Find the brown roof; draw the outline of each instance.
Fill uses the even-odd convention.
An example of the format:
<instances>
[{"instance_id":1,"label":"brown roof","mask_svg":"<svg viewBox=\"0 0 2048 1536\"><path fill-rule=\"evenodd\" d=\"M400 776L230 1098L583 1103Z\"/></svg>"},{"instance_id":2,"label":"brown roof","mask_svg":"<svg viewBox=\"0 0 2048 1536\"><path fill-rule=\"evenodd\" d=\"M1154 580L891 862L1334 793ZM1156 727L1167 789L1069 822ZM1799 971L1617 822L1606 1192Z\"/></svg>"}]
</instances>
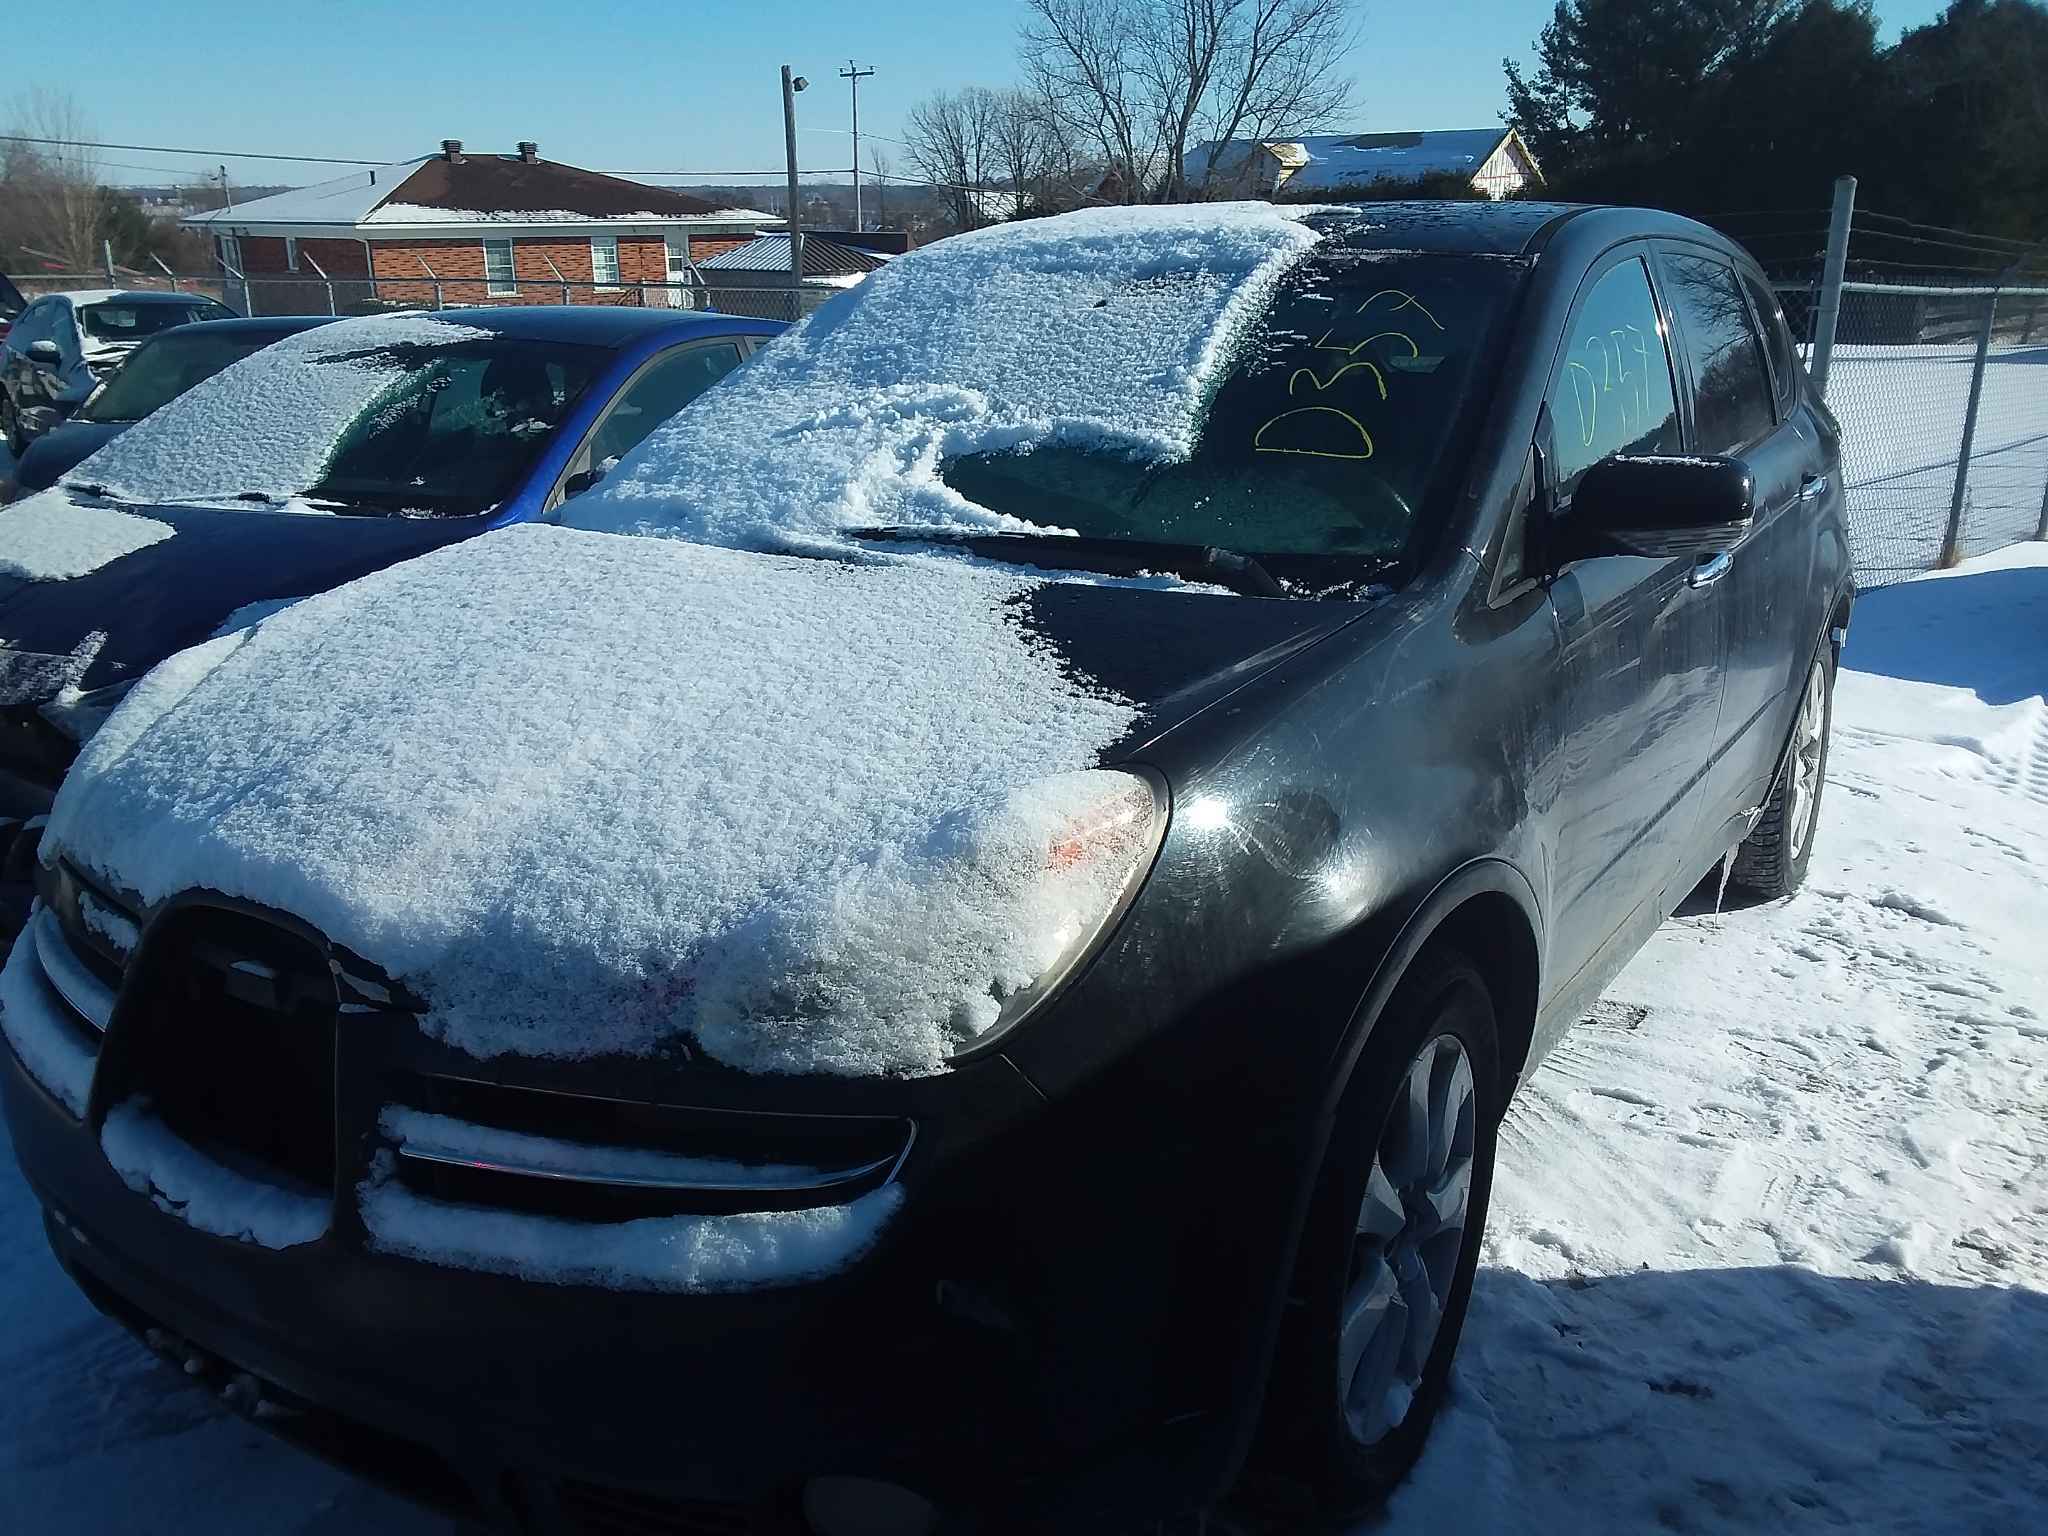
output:
<instances>
[{"instance_id":1,"label":"brown roof","mask_svg":"<svg viewBox=\"0 0 2048 1536\"><path fill-rule=\"evenodd\" d=\"M392 191L384 201L459 211L509 213L565 211L594 218L630 216L635 214L702 215L719 211L715 204L674 191L543 160L525 161L515 155L471 154L454 161L439 156L426 161Z\"/></svg>"}]
</instances>

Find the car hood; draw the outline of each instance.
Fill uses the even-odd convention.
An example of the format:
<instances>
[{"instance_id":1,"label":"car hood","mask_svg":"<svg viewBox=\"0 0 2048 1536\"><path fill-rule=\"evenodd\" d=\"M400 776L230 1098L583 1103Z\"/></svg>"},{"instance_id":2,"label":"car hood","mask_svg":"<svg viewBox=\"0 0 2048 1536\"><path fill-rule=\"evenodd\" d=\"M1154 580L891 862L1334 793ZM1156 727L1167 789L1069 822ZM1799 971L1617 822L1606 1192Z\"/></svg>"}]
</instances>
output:
<instances>
[{"instance_id":1,"label":"car hood","mask_svg":"<svg viewBox=\"0 0 2048 1536\"><path fill-rule=\"evenodd\" d=\"M0 575L0 706L37 702L51 692L46 669L21 664L23 657L78 657L68 686L89 690L135 679L173 652L207 639L238 610L263 601L316 593L477 531L482 519L433 520L171 507L122 508L123 513L169 527L171 533L68 579L35 581ZM16 513L43 513L53 492L0 513L0 556L5 556L10 520Z\"/></svg>"},{"instance_id":2,"label":"car hood","mask_svg":"<svg viewBox=\"0 0 2048 1536\"><path fill-rule=\"evenodd\" d=\"M74 419L58 426L33 441L16 467L15 478L25 491L40 491L55 485L60 477L128 428L133 423L84 421Z\"/></svg>"},{"instance_id":3,"label":"car hood","mask_svg":"<svg viewBox=\"0 0 2048 1536\"><path fill-rule=\"evenodd\" d=\"M1035 828L1134 782L1100 768L1166 718L1184 716L1273 656L1306 645L1357 611L1348 605L1252 600L1207 592L1061 584L948 557L883 555L865 563L749 553L673 541L523 525L383 571L176 657L142 682L89 745L61 791L44 844L146 909L185 891L210 890L293 913L419 1000L426 1032L479 1057L644 1056L697 1049L742 1070L857 1074L932 1072L992 1017L991 978L1014 974L1013 945L1043 940L1045 863L1016 863Z\"/></svg>"}]
</instances>

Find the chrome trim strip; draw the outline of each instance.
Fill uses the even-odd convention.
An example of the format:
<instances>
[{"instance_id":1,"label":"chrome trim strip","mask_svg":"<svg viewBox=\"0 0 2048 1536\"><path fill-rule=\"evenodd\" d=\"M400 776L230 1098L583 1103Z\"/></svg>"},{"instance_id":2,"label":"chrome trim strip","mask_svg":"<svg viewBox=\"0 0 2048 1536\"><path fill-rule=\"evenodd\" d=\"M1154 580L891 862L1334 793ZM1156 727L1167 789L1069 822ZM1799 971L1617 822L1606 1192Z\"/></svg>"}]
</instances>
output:
<instances>
[{"instance_id":1,"label":"chrome trim strip","mask_svg":"<svg viewBox=\"0 0 2048 1536\"><path fill-rule=\"evenodd\" d=\"M445 1143L410 1139L401 1140L395 1148L398 1158L489 1173L590 1186L655 1191L730 1194L827 1192L867 1180L886 1170L881 1185L895 1181L916 1140L916 1122L911 1122L903 1147L895 1153L855 1167L825 1170L790 1170L789 1174L738 1181L631 1173L606 1173L545 1167L502 1157L481 1157ZM677 1161L711 1161L680 1156Z\"/></svg>"},{"instance_id":2,"label":"chrome trim strip","mask_svg":"<svg viewBox=\"0 0 2048 1536\"><path fill-rule=\"evenodd\" d=\"M53 910L45 906L38 911L31 925L37 959L46 980L72 1011L102 1036L107 1030L115 1000L115 991L93 975L72 949Z\"/></svg>"}]
</instances>

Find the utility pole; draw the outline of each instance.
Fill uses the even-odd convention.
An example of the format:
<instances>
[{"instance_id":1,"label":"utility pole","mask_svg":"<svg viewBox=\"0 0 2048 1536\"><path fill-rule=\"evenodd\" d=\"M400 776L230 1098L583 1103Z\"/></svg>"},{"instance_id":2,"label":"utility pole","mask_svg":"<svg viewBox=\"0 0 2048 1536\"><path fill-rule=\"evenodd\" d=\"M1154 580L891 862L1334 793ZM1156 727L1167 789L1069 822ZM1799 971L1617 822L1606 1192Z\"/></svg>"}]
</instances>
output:
<instances>
[{"instance_id":1,"label":"utility pole","mask_svg":"<svg viewBox=\"0 0 2048 1536\"><path fill-rule=\"evenodd\" d=\"M876 72L873 66L863 69L849 58L848 68L838 71L839 77L849 79L852 99L852 151L854 214L854 230L859 233L863 228L860 177L860 140L858 126L858 86L861 79L873 76Z\"/></svg>"},{"instance_id":2,"label":"utility pole","mask_svg":"<svg viewBox=\"0 0 2048 1536\"><path fill-rule=\"evenodd\" d=\"M225 207L226 211L232 211L233 207L232 197L227 168L223 163L218 168L218 175L222 187Z\"/></svg>"},{"instance_id":3,"label":"utility pole","mask_svg":"<svg viewBox=\"0 0 2048 1536\"><path fill-rule=\"evenodd\" d=\"M801 319L802 237L799 202L797 140L795 120L795 94L807 88L808 82L803 76L793 76L790 65L781 66L781 75L786 144L787 178L787 217L790 251L792 294L790 320Z\"/></svg>"}]
</instances>

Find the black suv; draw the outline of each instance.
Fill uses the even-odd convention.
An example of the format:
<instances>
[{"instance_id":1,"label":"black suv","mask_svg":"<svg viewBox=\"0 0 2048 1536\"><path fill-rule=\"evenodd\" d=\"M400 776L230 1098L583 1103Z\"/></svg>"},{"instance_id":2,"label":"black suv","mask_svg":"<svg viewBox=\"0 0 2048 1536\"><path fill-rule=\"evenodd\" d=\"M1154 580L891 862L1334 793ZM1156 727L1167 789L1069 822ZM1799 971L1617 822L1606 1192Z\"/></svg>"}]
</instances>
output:
<instances>
[{"instance_id":1,"label":"black suv","mask_svg":"<svg viewBox=\"0 0 2048 1536\"><path fill-rule=\"evenodd\" d=\"M1241 306L1183 453L1145 458L1084 432L992 446L960 425L992 389L1115 396L1172 383L1145 338L1218 291L1204 256L1268 216L1244 210L1123 210L1003 227L900 257L680 416L556 526L508 529L361 580L140 686L66 782L41 847L42 906L0 980L0 1097L57 1255L94 1301L285 1430L495 1521L586 1531L895 1531L1116 1528L1216 1499L1249 1465L1351 1511L1403 1475L1443 1397L1478 1258L1500 1119L1513 1091L1680 900L1717 868L1760 897L1796 888L1812 853L1837 652L1853 599L1835 423L1812 389L1762 272L1713 229L1652 211L1401 202L1306 215L1319 240ZM909 1020L943 1043L930 1058L833 1056L840 981L982 939L963 913L1014 882L1059 896L1021 963ZM912 510L979 507L979 519L841 527L772 548L707 538L784 453L816 466L924 411L932 453L859 460L925 479ZM1072 717L1113 722L1057 764L1063 818L1005 844L946 817L889 844L829 838L938 779L976 805L1053 781L1038 744ZM875 870L939 870L918 901L862 909ZM968 356L896 345L924 325L978 337ZM928 994L876 983L861 1003L887 1024ZM955 296L1001 290L1011 308L985 326ZM689 882L705 866L733 873L707 909ZM1060 372L1084 336L1101 373Z\"/></svg>"}]
</instances>

